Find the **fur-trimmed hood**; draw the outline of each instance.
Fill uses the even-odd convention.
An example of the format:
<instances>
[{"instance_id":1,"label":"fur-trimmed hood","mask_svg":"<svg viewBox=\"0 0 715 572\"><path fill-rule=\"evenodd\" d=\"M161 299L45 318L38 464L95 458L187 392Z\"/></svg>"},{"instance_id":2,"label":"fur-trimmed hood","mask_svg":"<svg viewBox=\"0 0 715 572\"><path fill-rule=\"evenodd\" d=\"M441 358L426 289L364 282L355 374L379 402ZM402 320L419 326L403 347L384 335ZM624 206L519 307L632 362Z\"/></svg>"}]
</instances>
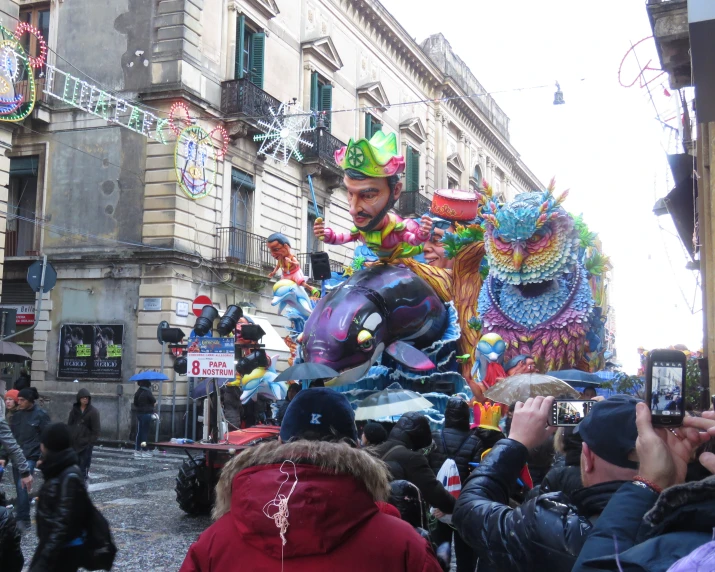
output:
<instances>
[{"instance_id":1,"label":"fur-trimmed hood","mask_svg":"<svg viewBox=\"0 0 715 572\"><path fill-rule=\"evenodd\" d=\"M671 529L676 529L684 527L690 530L697 530L703 528L707 530L712 530L714 524L715 504L715 475L699 481L689 482L671 487L662 492L652 509L644 517L644 521L652 527L649 536L665 533Z\"/></svg>"},{"instance_id":2,"label":"fur-trimmed hood","mask_svg":"<svg viewBox=\"0 0 715 572\"><path fill-rule=\"evenodd\" d=\"M375 502L389 497L388 470L384 464L367 453L343 443L333 443L301 440L285 444L274 442L265 443L244 451L225 466L216 489L215 519L229 511L235 527L245 541L275 558L308 556L328 552L344 542L353 532L378 512ZM280 497L288 497L287 509L289 513L286 545L282 547L278 529L272 517L279 509L274 505Z\"/></svg>"}]
</instances>

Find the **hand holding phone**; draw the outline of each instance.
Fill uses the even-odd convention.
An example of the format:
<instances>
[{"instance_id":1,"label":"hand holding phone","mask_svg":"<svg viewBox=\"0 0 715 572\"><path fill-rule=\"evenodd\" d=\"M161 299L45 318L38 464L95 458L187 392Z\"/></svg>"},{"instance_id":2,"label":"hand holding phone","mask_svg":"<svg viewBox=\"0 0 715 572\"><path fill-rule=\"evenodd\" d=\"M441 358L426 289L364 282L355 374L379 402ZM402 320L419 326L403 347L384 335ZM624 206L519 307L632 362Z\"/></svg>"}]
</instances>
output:
<instances>
[{"instance_id":1,"label":"hand holding phone","mask_svg":"<svg viewBox=\"0 0 715 572\"><path fill-rule=\"evenodd\" d=\"M594 400L575 400L566 399L562 400L554 400L548 422L549 426L564 427L570 427L577 426L586 416L595 402Z\"/></svg>"},{"instance_id":2,"label":"hand holding phone","mask_svg":"<svg viewBox=\"0 0 715 572\"><path fill-rule=\"evenodd\" d=\"M686 368L686 357L683 352L675 350L652 350L648 356L646 371L646 402L651 412L653 426L660 427L677 427L682 425L685 412L684 394L685 390Z\"/></svg>"}]
</instances>

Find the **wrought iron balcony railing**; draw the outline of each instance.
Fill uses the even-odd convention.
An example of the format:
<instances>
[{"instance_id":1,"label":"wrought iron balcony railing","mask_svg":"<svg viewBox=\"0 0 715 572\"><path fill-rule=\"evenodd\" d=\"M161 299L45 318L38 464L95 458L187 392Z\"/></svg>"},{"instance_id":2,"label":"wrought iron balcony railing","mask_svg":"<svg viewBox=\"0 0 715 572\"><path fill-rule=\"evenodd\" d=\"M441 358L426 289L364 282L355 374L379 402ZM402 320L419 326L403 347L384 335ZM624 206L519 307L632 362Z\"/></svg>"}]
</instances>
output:
<instances>
[{"instance_id":1,"label":"wrought iron balcony railing","mask_svg":"<svg viewBox=\"0 0 715 572\"><path fill-rule=\"evenodd\" d=\"M324 128L317 128L316 130L306 135L306 139L311 141L313 147L303 147L304 163L317 162L328 169L336 175L341 175L342 171L335 162L334 155L336 151L346 145Z\"/></svg>"},{"instance_id":2,"label":"wrought iron balcony railing","mask_svg":"<svg viewBox=\"0 0 715 572\"><path fill-rule=\"evenodd\" d=\"M238 119L244 118L250 125L255 126L260 118L268 122L271 116L271 108L277 112L281 102L249 81L247 78L222 82L221 99L221 112L225 115Z\"/></svg>"},{"instance_id":3,"label":"wrought iron balcony railing","mask_svg":"<svg viewBox=\"0 0 715 572\"><path fill-rule=\"evenodd\" d=\"M275 261L270 254L265 242L265 238L242 229L234 227L222 227L217 230L217 255L215 260L245 266L259 270L271 270L275 265Z\"/></svg>"},{"instance_id":4,"label":"wrought iron balcony railing","mask_svg":"<svg viewBox=\"0 0 715 572\"><path fill-rule=\"evenodd\" d=\"M403 191L401 194L395 207L395 211L402 217L419 217L429 211L431 205L431 201L416 191Z\"/></svg>"}]
</instances>

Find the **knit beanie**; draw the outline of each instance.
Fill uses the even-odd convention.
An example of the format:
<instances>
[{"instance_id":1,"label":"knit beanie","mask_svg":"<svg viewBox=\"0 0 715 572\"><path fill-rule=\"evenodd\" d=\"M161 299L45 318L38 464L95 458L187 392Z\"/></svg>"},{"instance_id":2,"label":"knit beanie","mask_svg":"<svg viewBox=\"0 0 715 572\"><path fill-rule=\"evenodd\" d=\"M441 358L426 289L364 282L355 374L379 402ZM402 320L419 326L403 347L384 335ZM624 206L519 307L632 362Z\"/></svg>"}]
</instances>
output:
<instances>
[{"instance_id":1,"label":"knit beanie","mask_svg":"<svg viewBox=\"0 0 715 572\"><path fill-rule=\"evenodd\" d=\"M5 394L5 399L10 398L17 404L19 393L19 391L15 389L9 389Z\"/></svg>"},{"instance_id":2,"label":"knit beanie","mask_svg":"<svg viewBox=\"0 0 715 572\"><path fill-rule=\"evenodd\" d=\"M37 390L33 391L33 388L25 388L21 390L20 389L18 396L24 399L33 403L35 402L36 398L36 391Z\"/></svg>"},{"instance_id":3,"label":"knit beanie","mask_svg":"<svg viewBox=\"0 0 715 572\"><path fill-rule=\"evenodd\" d=\"M45 448L53 452L59 452L69 448L72 446L71 436L68 426L63 423L59 422L47 426L42 433L40 441Z\"/></svg>"}]
</instances>

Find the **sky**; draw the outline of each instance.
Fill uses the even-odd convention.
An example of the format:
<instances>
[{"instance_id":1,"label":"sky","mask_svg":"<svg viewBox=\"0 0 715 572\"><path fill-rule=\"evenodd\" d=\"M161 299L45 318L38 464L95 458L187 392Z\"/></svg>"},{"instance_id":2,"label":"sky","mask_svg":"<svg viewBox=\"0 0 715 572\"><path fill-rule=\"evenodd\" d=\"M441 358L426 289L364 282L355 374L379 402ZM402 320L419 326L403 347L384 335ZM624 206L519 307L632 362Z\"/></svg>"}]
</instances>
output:
<instances>
[{"instance_id":1,"label":"sky","mask_svg":"<svg viewBox=\"0 0 715 572\"><path fill-rule=\"evenodd\" d=\"M638 345L649 349L683 343L693 350L702 347L702 305L697 273L685 268L687 257L669 216L656 217L651 211L657 198L665 196L672 186L665 152L675 144L671 130L663 129L656 117L666 120L676 115L673 91L668 98L666 75L650 83L653 103L638 83L626 89L619 82L619 68L625 85L638 78L638 66L659 67L653 40L637 45L637 61L632 54L620 65L632 45L652 35L644 0L602 0L593 4L571 0L440 0L438 11L433 0L380 0L417 42L440 31L510 118L511 141L530 170L545 184L555 175L558 190L571 190L564 206L574 214L582 213L591 230L598 233L614 266L611 305L616 308L618 357L627 373L634 373L638 365ZM565 105L553 106L556 79L564 92ZM545 89L520 89L548 85Z\"/></svg>"}]
</instances>

